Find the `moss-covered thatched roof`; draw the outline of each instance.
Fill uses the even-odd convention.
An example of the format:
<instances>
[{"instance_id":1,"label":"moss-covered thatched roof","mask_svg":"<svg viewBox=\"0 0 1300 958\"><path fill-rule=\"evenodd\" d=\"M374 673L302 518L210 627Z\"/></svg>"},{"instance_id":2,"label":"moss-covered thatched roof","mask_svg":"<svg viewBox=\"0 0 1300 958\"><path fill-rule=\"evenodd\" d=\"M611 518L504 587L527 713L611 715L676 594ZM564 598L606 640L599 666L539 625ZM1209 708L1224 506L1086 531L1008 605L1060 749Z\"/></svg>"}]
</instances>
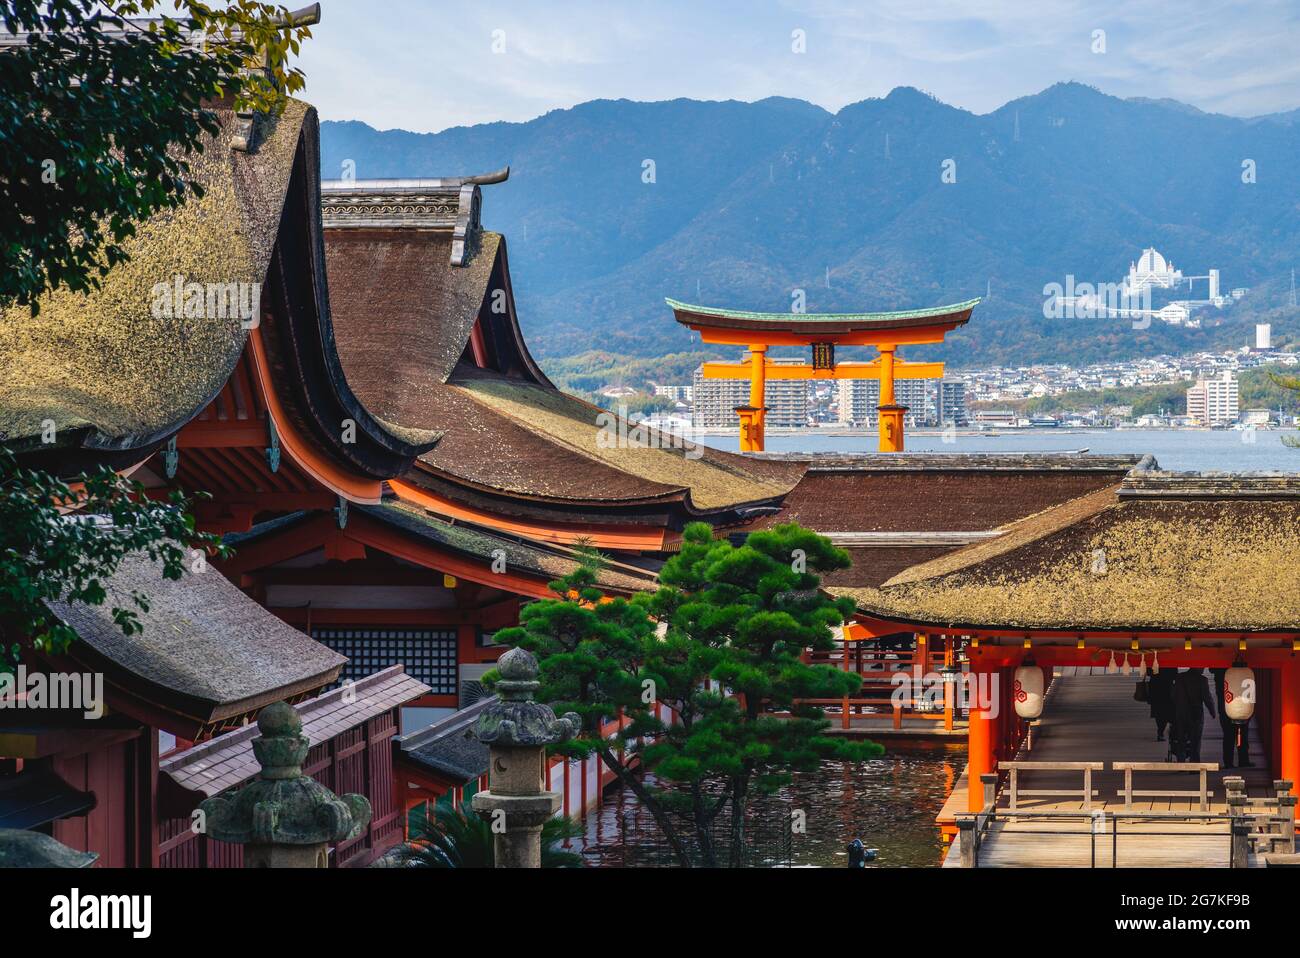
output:
<instances>
[{"instance_id":1,"label":"moss-covered thatched roof","mask_svg":"<svg viewBox=\"0 0 1300 958\"><path fill-rule=\"evenodd\" d=\"M70 648L72 658L106 673L106 682L124 689L133 697L161 706L201 727L242 715L271 702L316 690L334 681L346 659L266 611L214 568L198 573L185 572L179 581L163 578L161 565L142 555L125 559L115 574L103 582L109 597L103 606L50 602L51 612L78 633L81 640ZM143 632L126 636L112 618L112 607L134 608L131 597L135 593L146 595L150 611L138 613Z\"/></svg>"},{"instance_id":2,"label":"moss-covered thatched roof","mask_svg":"<svg viewBox=\"0 0 1300 958\"><path fill-rule=\"evenodd\" d=\"M206 194L137 225L138 233L123 244L131 259L106 273L99 289L85 295L62 290L42 297L38 316L19 306L0 313L0 437L20 446L52 422L59 434L75 433L86 446L121 450L146 445L169 433L201 411L228 379L248 336L237 315L223 320L154 316L155 286L182 277L184 282L261 284L265 280L299 140L314 110L305 103L291 100L280 117L263 120L253 153L230 149L235 120L229 105L214 105L221 129L191 161L192 172Z\"/></svg>"},{"instance_id":3,"label":"moss-covered thatched roof","mask_svg":"<svg viewBox=\"0 0 1300 958\"><path fill-rule=\"evenodd\" d=\"M1119 489L1103 489L1007 526L1005 534L907 569L877 588L830 590L853 598L863 612L884 618L931 625L999 629L1216 631L1241 632L1300 630L1300 491L1268 478L1228 477L1188 477L1136 475Z\"/></svg>"}]
</instances>

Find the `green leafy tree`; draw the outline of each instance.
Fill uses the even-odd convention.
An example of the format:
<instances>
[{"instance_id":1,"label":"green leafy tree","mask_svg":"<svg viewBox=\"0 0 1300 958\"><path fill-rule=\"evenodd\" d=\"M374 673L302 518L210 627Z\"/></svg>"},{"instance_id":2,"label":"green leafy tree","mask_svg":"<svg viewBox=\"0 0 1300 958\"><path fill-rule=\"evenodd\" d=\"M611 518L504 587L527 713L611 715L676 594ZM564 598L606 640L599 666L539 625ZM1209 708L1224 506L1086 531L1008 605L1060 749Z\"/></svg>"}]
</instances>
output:
<instances>
[{"instance_id":1,"label":"green leafy tree","mask_svg":"<svg viewBox=\"0 0 1300 958\"><path fill-rule=\"evenodd\" d=\"M174 491L165 502L147 498L141 485L104 468L83 478L76 488L45 472L21 468L10 451L0 446L0 671L11 671L26 646L42 652L61 653L78 637L74 631L51 616L45 603L52 601L98 606L108 599L103 583L129 554L142 553L161 563L165 577L178 580L186 568L205 560L208 552L223 556L230 553L217 537L197 531L185 497ZM143 630L136 611L148 612L148 597L134 592L130 606L112 608L113 618L126 636Z\"/></svg>"},{"instance_id":2,"label":"green leafy tree","mask_svg":"<svg viewBox=\"0 0 1300 958\"><path fill-rule=\"evenodd\" d=\"M638 795L662 830L679 863L711 865L744 861L746 811L755 795L775 792L799 771L813 771L824 759L861 760L881 754L881 746L831 736L821 711L802 700L841 697L857 690L860 677L834 668L806 664L804 653L834 648L834 628L852 614L851 601L830 599L819 590L820 574L849 566L848 555L817 534L793 523L750 534L742 547L714 537L710 526L699 522L685 528L681 551L663 565L658 591L631 599L602 600L591 563L552 586L561 598L532 604L522 611L520 628L499 632L499 640L524 647L540 657L542 697L560 711L575 711L583 718L585 735L556 749L574 758L594 754ZM714 844L715 824L729 811L729 846L725 857ZM603 720L622 715L628 722L612 743L598 734ZM634 759L668 787L650 785L633 772ZM671 721L659 720L654 703L669 707Z\"/></svg>"},{"instance_id":3,"label":"green leafy tree","mask_svg":"<svg viewBox=\"0 0 1300 958\"><path fill-rule=\"evenodd\" d=\"M166 7L166 0L0 0L0 18L8 35L27 35L27 43L0 50L0 152L6 158L0 180L0 306L18 303L36 310L41 293L61 288L84 292L97 286L101 275L128 257L122 243L136 231L133 224L202 191L190 177L189 156L202 150L203 138L217 130L216 116L202 104L213 97L232 97L240 108L278 111L285 95L302 88L304 77L286 61L310 32L306 25L293 25L284 7L247 0L233 0L220 11L199 0L171 0L174 13L146 22L130 20ZM190 30L202 31L208 39L200 44L190 43Z\"/></svg>"},{"instance_id":4,"label":"green leafy tree","mask_svg":"<svg viewBox=\"0 0 1300 958\"><path fill-rule=\"evenodd\" d=\"M1285 374L1270 370L1269 375L1270 381L1276 386L1293 394L1300 394L1300 377ZM1300 448L1300 441L1291 436L1282 436L1282 442L1286 445L1293 448Z\"/></svg>"},{"instance_id":5,"label":"green leafy tree","mask_svg":"<svg viewBox=\"0 0 1300 958\"><path fill-rule=\"evenodd\" d=\"M495 839L490 822L477 814L467 800L459 808L441 804L436 805L433 819L426 819L412 830L411 839L398 853L398 863L407 867L448 868L495 868ZM555 817L543 824L541 832L541 867L582 867L582 855L563 849L563 842L582 835L582 828L567 818Z\"/></svg>"}]
</instances>

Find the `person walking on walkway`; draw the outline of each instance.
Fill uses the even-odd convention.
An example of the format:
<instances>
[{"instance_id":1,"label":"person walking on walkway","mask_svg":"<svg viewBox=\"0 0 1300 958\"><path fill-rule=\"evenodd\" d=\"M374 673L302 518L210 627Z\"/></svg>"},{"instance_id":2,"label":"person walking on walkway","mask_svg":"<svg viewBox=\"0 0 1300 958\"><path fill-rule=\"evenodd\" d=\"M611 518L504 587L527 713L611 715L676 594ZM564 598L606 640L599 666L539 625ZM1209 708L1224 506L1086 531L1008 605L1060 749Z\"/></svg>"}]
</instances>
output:
<instances>
[{"instance_id":1,"label":"person walking on walkway","mask_svg":"<svg viewBox=\"0 0 1300 958\"><path fill-rule=\"evenodd\" d=\"M1223 736L1222 750L1223 754L1222 766L1226 769L1237 767L1244 768L1254 767L1249 758L1249 722L1239 724L1228 717L1225 706L1225 683L1226 669L1217 668L1211 670L1215 683L1218 718ZM1237 740L1240 731L1240 741Z\"/></svg>"},{"instance_id":2,"label":"person walking on walkway","mask_svg":"<svg viewBox=\"0 0 1300 958\"><path fill-rule=\"evenodd\" d=\"M1150 675L1147 686L1148 701L1151 718L1156 722L1156 741L1164 741L1167 728L1172 741L1172 724L1175 718L1173 696L1173 685L1175 674L1173 670L1166 669Z\"/></svg>"},{"instance_id":3,"label":"person walking on walkway","mask_svg":"<svg viewBox=\"0 0 1300 958\"><path fill-rule=\"evenodd\" d=\"M1173 692L1175 714L1176 760L1186 762L1199 762L1204 718L1203 708L1209 711L1212 718L1217 716L1216 704L1203 669L1180 669L1174 681Z\"/></svg>"}]
</instances>

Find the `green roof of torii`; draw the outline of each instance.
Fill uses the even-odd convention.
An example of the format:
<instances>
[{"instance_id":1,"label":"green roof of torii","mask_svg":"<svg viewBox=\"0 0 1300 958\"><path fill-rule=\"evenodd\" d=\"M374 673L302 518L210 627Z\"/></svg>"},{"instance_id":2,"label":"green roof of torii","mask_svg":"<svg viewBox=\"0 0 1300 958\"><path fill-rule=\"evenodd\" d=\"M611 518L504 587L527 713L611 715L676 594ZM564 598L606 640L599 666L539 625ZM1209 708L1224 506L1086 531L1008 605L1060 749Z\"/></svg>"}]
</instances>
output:
<instances>
[{"instance_id":1,"label":"green roof of torii","mask_svg":"<svg viewBox=\"0 0 1300 958\"><path fill-rule=\"evenodd\" d=\"M942 317L950 317L955 324L966 323L973 308L981 302L978 298L955 304L918 309L887 312L843 313L820 313L758 312L691 305L666 297L665 302L675 311L677 322L689 325L713 325L736 328L754 327L791 328L821 327L818 331L827 331L834 328L848 330L864 328L894 328L920 324Z\"/></svg>"}]
</instances>

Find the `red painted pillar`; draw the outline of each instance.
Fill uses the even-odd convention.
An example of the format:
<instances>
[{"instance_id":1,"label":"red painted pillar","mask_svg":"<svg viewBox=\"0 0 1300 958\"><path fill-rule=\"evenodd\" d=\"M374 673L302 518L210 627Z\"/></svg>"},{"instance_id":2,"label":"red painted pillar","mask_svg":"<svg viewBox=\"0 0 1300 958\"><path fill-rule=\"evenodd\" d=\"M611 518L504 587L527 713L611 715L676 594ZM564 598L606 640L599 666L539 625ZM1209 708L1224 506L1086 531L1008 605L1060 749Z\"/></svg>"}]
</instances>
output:
<instances>
[{"instance_id":1,"label":"red painted pillar","mask_svg":"<svg viewBox=\"0 0 1300 958\"><path fill-rule=\"evenodd\" d=\"M998 695L989 694L996 691L993 687L993 679L997 672L986 660L982 650L973 650L972 675L972 685L969 689L968 758L968 810L973 813L978 812L983 808L983 785L979 777L995 770L995 758L997 722L990 714L991 708L1000 706Z\"/></svg>"},{"instance_id":2,"label":"red painted pillar","mask_svg":"<svg viewBox=\"0 0 1300 958\"><path fill-rule=\"evenodd\" d=\"M1280 721L1280 766L1281 778L1292 781L1294 794L1300 786L1300 663L1290 658L1281 669L1281 687L1278 691L1281 700Z\"/></svg>"}]
</instances>

